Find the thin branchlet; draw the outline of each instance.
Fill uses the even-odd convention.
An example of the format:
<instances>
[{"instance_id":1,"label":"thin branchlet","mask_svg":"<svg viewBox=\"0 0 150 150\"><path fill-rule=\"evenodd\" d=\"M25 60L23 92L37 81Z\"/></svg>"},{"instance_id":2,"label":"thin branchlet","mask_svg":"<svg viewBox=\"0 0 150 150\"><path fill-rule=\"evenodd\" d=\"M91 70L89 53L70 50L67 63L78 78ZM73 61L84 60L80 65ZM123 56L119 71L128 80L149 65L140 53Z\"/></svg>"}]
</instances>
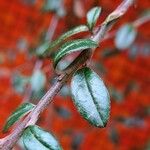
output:
<instances>
[{"instance_id":1,"label":"thin branchlet","mask_svg":"<svg viewBox=\"0 0 150 150\"><path fill-rule=\"evenodd\" d=\"M56 81L42 98L36 106L25 118L12 132L11 134L2 139L0 139L0 149L3 150L8 150L12 149L15 144L19 139L23 132L26 127L30 125L34 125L37 121L41 113L44 110L57 94L65 83L66 83L76 70L80 68L83 64L85 64L88 59L90 59L90 58L92 54L92 50L85 50L80 53L80 54L72 63L69 67L65 72L61 74L61 79L59 78L60 76L57 77L57 81ZM125 14L125 13L132 4L133 4L134 0L124 0L117 8L117 9L112 12L105 20L97 31L91 38L92 39L98 43L100 43L103 39L106 34L110 29L112 26L111 22L115 23L121 16ZM109 16L115 16L114 19L111 17ZM108 19L111 18L110 20Z\"/></svg>"}]
</instances>

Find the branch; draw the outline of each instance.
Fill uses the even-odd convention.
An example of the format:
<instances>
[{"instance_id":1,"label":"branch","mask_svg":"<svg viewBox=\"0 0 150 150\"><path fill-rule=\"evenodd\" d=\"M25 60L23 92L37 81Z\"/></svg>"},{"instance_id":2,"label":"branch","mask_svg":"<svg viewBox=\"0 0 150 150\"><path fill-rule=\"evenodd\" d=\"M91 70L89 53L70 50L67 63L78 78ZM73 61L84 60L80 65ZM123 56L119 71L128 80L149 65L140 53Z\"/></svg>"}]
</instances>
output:
<instances>
[{"instance_id":1,"label":"branch","mask_svg":"<svg viewBox=\"0 0 150 150\"><path fill-rule=\"evenodd\" d=\"M66 72L57 77L57 81L55 83L47 92L42 98L36 106L16 128L11 134L6 137L2 139L0 139L0 149L5 150L10 150L19 139L23 132L26 127L30 125L34 125L37 121L41 113L48 105L53 99L56 94L57 96L57 94L65 83L66 83L76 70L80 68L83 64L85 64L88 59L90 59L93 50L89 49L81 52L79 56L75 59L67 69ZM116 10L111 13L102 24L100 28L97 31L91 38L93 40L99 43L101 42L105 35L109 30L112 26L112 21L114 25L114 22L123 15L125 14L125 13L132 4L133 4L134 0L124 0L119 6ZM113 15L113 19L112 17Z\"/></svg>"},{"instance_id":2,"label":"branch","mask_svg":"<svg viewBox=\"0 0 150 150\"><path fill-rule=\"evenodd\" d=\"M26 88L24 93L25 93L23 98L22 103L29 102L30 102L30 101L33 91L31 87L31 85L29 82ZM33 70L33 73L38 70L42 67L42 61L38 59L39 60L36 60Z\"/></svg>"},{"instance_id":3,"label":"branch","mask_svg":"<svg viewBox=\"0 0 150 150\"><path fill-rule=\"evenodd\" d=\"M51 42L54 34L56 30L58 24L59 18L58 16L54 15L53 16L51 20L50 19L50 24L46 35L45 40L50 41Z\"/></svg>"},{"instance_id":4,"label":"branch","mask_svg":"<svg viewBox=\"0 0 150 150\"><path fill-rule=\"evenodd\" d=\"M136 20L132 23L133 26L137 28L147 22L150 21L150 14L147 15L142 17Z\"/></svg>"},{"instance_id":5,"label":"branch","mask_svg":"<svg viewBox=\"0 0 150 150\"><path fill-rule=\"evenodd\" d=\"M147 16L143 16L131 23L135 28L137 28L150 21L150 15L145 15ZM116 34L117 30L116 30L114 31L113 31L107 34L103 39L103 41L109 39L113 38Z\"/></svg>"},{"instance_id":6,"label":"branch","mask_svg":"<svg viewBox=\"0 0 150 150\"><path fill-rule=\"evenodd\" d=\"M56 31L59 19L59 17L55 15L53 15L51 20L50 21L50 22L47 33L45 39L46 40L50 42L51 42L55 32ZM29 102L32 94L33 92L33 90L31 88L31 84L29 84L26 89L25 92L24 99L23 97L22 103L27 102ZM42 61L38 59L37 61L36 59L35 65L33 69L33 73L38 70L42 67Z\"/></svg>"}]
</instances>

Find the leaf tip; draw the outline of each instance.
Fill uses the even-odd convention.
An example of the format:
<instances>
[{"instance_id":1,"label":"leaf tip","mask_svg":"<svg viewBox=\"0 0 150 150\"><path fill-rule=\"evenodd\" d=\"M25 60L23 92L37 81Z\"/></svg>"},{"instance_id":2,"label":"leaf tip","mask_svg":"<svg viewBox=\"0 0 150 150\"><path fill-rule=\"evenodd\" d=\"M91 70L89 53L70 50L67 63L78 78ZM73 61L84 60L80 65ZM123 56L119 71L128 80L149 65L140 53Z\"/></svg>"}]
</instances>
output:
<instances>
[{"instance_id":1,"label":"leaf tip","mask_svg":"<svg viewBox=\"0 0 150 150\"><path fill-rule=\"evenodd\" d=\"M96 6L96 7L93 8L88 11L87 16L87 24L89 28L90 31L92 31L94 26L95 26L96 23L100 15L101 11L101 7Z\"/></svg>"}]
</instances>

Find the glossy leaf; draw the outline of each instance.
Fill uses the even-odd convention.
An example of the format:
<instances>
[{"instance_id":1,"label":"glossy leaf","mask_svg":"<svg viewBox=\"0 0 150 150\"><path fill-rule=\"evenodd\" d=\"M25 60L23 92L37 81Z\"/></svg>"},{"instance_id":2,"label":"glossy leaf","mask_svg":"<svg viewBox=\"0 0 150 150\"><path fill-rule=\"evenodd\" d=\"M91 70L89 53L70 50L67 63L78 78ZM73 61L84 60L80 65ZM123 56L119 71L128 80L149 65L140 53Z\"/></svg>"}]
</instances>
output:
<instances>
[{"instance_id":1,"label":"glossy leaf","mask_svg":"<svg viewBox=\"0 0 150 150\"><path fill-rule=\"evenodd\" d=\"M63 45L61 47L58 51L54 57L54 69L58 63L62 58L68 54L75 52L85 50L83 49L93 48L97 47L97 43L89 39L77 39L79 40L75 40L67 42Z\"/></svg>"},{"instance_id":2,"label":"glossy leaf","mask_svg":"<svg viewBox=\"0 0 150 150\"><path fill-rule=\"evenodd\" d=\"M77 71L74 75L71 82L71 89L73 100L78 110L83 117L93 125L97 127L105 127L107 123L109 117L110 107L110 99L108 91L100 77L93 71L90 69L86 67L87 68L83 68Z\"/></svg>"},{"instance_id":3,"label":"glossy leaf","mask_svg":"<svg viewBox=\"0 0 150 150\"><path fill-rule=\"evenodd\" d=\"M31 83L31 87L33 91L37 92L41 90L43 88L44 88L46 81L46 77L43 71L39 70L36 70L33 74L31 78L31 82L30 80Z\"/></svg>"},{"instance_id":4,"label":"glossy leaf","mask_svg":"<svg viewBox=\"0 0 150 150\"><path fill-rule=\"evenodd\" d=\"M92 30L97 21L99 17L101 12L101 8L99 7L95 7L91 9L87 14L87 23L90 30Z\"/></svg>"},{"instance_id":5,"label":"glossy leaf","mask_svg":"<svg viewBox=\"0 0 150 150\"><path fill-rule=\"evenodd\" d=\"M58 142L54 137L53 135L39 127L34 125L35 126L29 126L24 132L22 137L24 145L26 149L27 150L61 150L61 148Z\"/></svg>"},{"instance_id":6,"label":"glossy leaf","mask_svg":"<svg viewBox=\"0 0 150 150\"><path fill-rule=\"evenodd\" d=\"M33 109L35 105L34 105L31 103L25 103L23 104L16 109L9 118L8 118L3 130L5 132L7 132L10 127L16 123L19 119L23 117Z\"/></svg>"},{"instance_id":7,"label":"glossy leaf","mask_svg":"<svg viewBox=\"0 0 150 150\"><path fill-rule=\"evenodd\" d=\"M48 41L43 44L39 47L38 47L36 51L37 55L42 56L44 56L50 53L52 49L58 45L63 41L69 37L71 37L71 36L76 34L82 32L88 31L88 27L84 25L79 25L81 26L78 26L68 31L62 35L56 40L52 42L48 42Z\"/></svg>"},{"instance_id":8,"label":"glossy leaf","mask_svg":"<svg viewBox=\"0 0 150 150\"><path fill-rule=\"evenodd\" d=\"M127 25L122 26L118 31L116 35L115 42L117 48L120 49L125 49L130 47L134 41L136 37L137 33L136 29L131 25L129 24L125 24Z\"/></svg>"}]
</instances>

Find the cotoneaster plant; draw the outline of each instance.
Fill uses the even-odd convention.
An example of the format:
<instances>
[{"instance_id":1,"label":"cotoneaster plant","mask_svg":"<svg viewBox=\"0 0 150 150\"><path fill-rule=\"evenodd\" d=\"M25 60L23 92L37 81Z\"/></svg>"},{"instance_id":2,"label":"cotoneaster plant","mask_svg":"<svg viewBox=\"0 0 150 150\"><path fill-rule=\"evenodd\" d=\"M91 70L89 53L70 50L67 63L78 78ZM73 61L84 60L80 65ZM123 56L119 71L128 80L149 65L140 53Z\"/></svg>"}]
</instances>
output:
<instances>
[{"instance_id":1,"label":"cotoneaster plant","mask_svg":"<svg viewBox=\"0 0 150 150\"><path fill-rule=\"evenodd\" d=\"M55 71L58 76L56 81L53 85L42 98L37 105L30 103L25 103L18 107L7 120L3 131L6 132L18 121L22 118L22 120L14 130L11 134L0 140L0 149L6 150L10 150L21 137L24 145L25 149L30 150L61 150L62 148L58 142L53 135L53 134L46 131L39 126L35 125L41 113L47 106L51 102L53 98L60 90L65 83L70 79L71 83L70 87L71 91L72 99L77 109L84 119L85 119L93 126L102 128L106 126L110 115L110 97L107 89L103 81L96 72L93 71L90 66L90 63L87 64L87 62L93 55L94 51L115 22L124 14L133 3L133 0L125 0L108 16L100 26L95 27L96 23L99 18L101 11L101 7L95 7L90 10L87 14L87 25L81 25L76 27L60 36L58 39L52 42L45 42L44 44L37 48L36 52L38 57L44 58L46 57L50 57L53 52L53 66ZM82 32L89 32L91 38L77 39L72 40L66 42L66 39L72 36ZM74 53L77 52L78 56L74 58L72 62L63 68L60 68L59 65L69 55Z\"/></svg>"}]
</instances>

